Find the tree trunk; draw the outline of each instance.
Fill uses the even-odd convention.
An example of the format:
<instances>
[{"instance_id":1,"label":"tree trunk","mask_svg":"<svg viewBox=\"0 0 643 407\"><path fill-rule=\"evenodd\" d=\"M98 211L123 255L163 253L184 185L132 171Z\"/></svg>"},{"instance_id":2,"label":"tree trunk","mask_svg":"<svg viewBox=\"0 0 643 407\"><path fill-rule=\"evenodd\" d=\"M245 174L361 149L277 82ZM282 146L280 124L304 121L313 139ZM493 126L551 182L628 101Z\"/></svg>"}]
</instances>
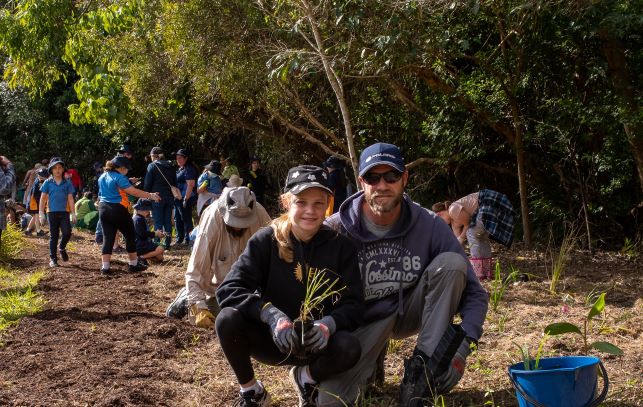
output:
<instances>
[{"instance_id":1,"label":"tree trunk","mask_svg":"<svg viewBox=\"0 0 643 407\"><path fill-rule=\"evenodd\" d=\"M622 120L627 139L631 147L632 154L636 163L641 192L643 192L643 126L641 125L640 110L638 105L636 92L637 88L632 80L632 76L627 66L624 45L618 38L614 37L609 28L605 27L599 31L599 36L602 42L602 50L608 64L608 70L614 87L615 93L619 99L625 113L622 116Z\"/></svg>"},{"instance_id":2,"label":"tree trunk","mask_svg":"<svg viewBox=\"0 0 643 407\"><path fill-rule=\"evenodd\" d=\"M358 161L354 145L354 140L350 116L350 112L345 98L343 86L340 81L336 73L332 67L324 50L324 46L317 22L313 14L313 9L307 0L301 0L302 4L311 28L315 41L315 50L319 56L322 62L326 76L334 92L339 105L345 130L345 136L357 187L359 189L360 185L358 178Z\"/></svg>"}]
</instances>

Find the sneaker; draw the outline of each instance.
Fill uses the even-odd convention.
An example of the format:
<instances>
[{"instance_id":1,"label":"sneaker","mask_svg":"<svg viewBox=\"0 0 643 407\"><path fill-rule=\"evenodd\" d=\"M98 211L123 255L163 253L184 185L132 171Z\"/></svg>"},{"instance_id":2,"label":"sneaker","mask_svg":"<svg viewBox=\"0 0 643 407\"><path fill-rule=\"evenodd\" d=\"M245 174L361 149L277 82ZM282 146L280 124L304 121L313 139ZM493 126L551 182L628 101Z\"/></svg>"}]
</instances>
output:
<instances>
[{"instance_id":1,"label":"sneaker","mask_svg":"<svg viewBox=\"0 0 643 407\"><path fill-rule=\"evenodd\" d=\"M172 303L168 307L166 311L166 316L170 318L181 319L187 315L188 308L187 299L187 291L185 285L178 293L176 297Z\"/></svg>"},{"instance_id":2,"label":"sneaker","mask_svg":"<svg viewBox=\"0 0 643 407\"><path fill-rule=\"evenodd\" d=\"M138 257L138 262L141 263L146 266L149 267L149 262L147 261L148 260L141 257Z\"/></svg>"},{"instance_id":3,"label":"sneaker","mask_svg":"<svg viewBox=\"0 0 643 407\"><path fill-rule=\"evenodd\" d=\"M59 267L59 265L57 261L57 259L50 259L49 266L51 268Z\"/></svg>"},{"instance_id":4,"label":"sneaker","mask_svg":"<svg viewBox=\"0 0 643 407\"><path fill-rule=\"evenodd\" d=\"M95 235L95 241L97 244L102 245L103 243L103 235Z\"/></svg>"},{"instance_id":5,"label":"sneaker","mask_svg":"<svg viewBox=\"0 0 643 407\"><path fill-rule=\"evenodd\" d=\"M417 407L423 407L428 399L436 395L433 376L427 364L429 359L424 353L416 349L416 350L411 358L405 359L404 364L404 375L400 389L400 406Z\"/></svg>"},{"instance_id":6,"label":"sneaker","mask_svg":"<svg viewBox=\"0 0 643 407\"><path fill-rule=\"evenodd\" d=\"M60 258L61 256L62 261L67 262L69 259L68 252L67 254L66 250L59 250Z\"/></svg>"},{"instance_id":7,"label":"sneaker","mask_svg":"<svg viewBox=\"0 0 643 407\"><path fill-rule=\"evenodd\" d=\"M26 230L23 232L25 236L32 236L33 234L34 233L30 230Z\"/></svg>"},{"instance_id":8,"label":"sneaker","mask_svg":"<svg viewBox=\"0 0 643 407\"><path fill-rule=\"evenodd\" d=\"M131 272L141 272L146 270L147 268L148 267L139 261L138 260L136 265L130 265L128 266L128 270Z\"/></svg>"},{"instance_id":9,"label":"sneaker","mask_svg":"<svg viewBox=\"0 0 643 407\"><path fill-rule=\"evenodd\" d=\"M106 276L113 274L110 268L101 267L100 271L101 275Z\"/></svg>"},{"instance_id":10,"label":"sneaker","mask_svg":"<svg viewBox=\"0 0 643 407\"><path fill-rule=\"evenodd\" d=\"M47 233L47 231L43 230L41 230L36 233L36 236L41 237L46 235Z\"/></svg>"},{"instance_id":11,"label":"sneaker","mask_svg":"<svg viewBox=\"0 0 643 407\"><path fill-rule=\"evenodd\" d=\"M255 391L253 390L245 392L240 392L240 397L236 401L233 407L269 407L271 404L270 394L264 388L261 393L255 395Z\"/></svg>"},{"instance_id":12,"label":"sneaker","mask_svg":"<svg viewBox=\"0 0 643 407\"><path fill-rule=\"evenodd\" d=\"M295 386L298 395L299 401L299 407L316 407L317 405L316 401L318 394L318 388L316 384L310 383L300 383L299 378L299 372L303 367L299 366L295 366L289 371L289 376L291 381Z\"/></svg>"}]
</instances>

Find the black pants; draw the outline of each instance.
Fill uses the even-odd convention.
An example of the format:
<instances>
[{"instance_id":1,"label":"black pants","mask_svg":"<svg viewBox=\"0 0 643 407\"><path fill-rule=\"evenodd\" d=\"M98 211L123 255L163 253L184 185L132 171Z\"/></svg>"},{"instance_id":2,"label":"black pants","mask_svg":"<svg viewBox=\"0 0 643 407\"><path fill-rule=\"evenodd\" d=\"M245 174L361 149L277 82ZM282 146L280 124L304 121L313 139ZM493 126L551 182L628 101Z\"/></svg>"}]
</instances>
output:
<instances>
[{"instance_id":1,"label":"black pants","mask_svg":"<svg viewBox=\"0 0 643 407\"><path fill-rule=\"evenodd\" d=\"M99 209L99 217L103 230L103 239L102 254L112 254L113 246L115 241L117 230L122 233L126 241L126 249L127 253L136 253L135 232L132 218L126 208L120 204L101 202Z\"/></svg>"},{"instance_id":2,"label":"black pants","mask_svg":"<svg viewBox=\"0 0 643 407\"><path fill-rule=\"evenodd\" d=\"M60 237L60 240L59 250L64 250L71 237L71 224L69 216L70 216L69 212L63 211L58 212L48 212L48 221L50 230L49 249L51 259L57 260L57 251L58 241Z\"/></svg>"},{"instance_id":3,"label":"black pants","mask_svg":"<svg viewBox=\"0 0 643 407\"><path fill-rule=\"evenodd\" d=\"M344 331L338 331L330 337L328 345L322 352L307 359L301 359L281 353L274 343L271 334L269 326L263 322L246 319L237 309L228 307L221 310L216 320L216 330L222 349L240 384L246 383L254 378L251 357L262 363L270 365L309 365L312 378L318 382L349 369L357 363L361 354L361 348L358 340L351 333Z\"/></svg>"}]
</instances>

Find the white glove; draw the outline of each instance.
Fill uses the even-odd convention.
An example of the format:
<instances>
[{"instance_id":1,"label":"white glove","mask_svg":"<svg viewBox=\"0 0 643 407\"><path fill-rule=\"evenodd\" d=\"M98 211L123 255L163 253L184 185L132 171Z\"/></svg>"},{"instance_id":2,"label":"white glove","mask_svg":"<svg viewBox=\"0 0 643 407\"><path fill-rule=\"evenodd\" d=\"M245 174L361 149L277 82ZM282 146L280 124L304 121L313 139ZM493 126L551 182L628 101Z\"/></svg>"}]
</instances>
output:
<instances>
[{"instance_id":1,"label":"white glove","mask_svg":"<svg viewBox=\"0 0 643 407\"><path fill-rule=\"evenodd\" d=\"M71 213L70 216L70 220L72 224L76 224L77 222L77 217L76 213Z\"/></svg>"},{"instance_id":2,"label":"white glove","mask_svg":"<svg viewBox=\"0 0 643 407\"><path fill-rule=\"evenodd\" d=\"M41 224L45 224L46 222L45 213L43 212L39 212L39 220Z\"/></svg>"}]
</instances>

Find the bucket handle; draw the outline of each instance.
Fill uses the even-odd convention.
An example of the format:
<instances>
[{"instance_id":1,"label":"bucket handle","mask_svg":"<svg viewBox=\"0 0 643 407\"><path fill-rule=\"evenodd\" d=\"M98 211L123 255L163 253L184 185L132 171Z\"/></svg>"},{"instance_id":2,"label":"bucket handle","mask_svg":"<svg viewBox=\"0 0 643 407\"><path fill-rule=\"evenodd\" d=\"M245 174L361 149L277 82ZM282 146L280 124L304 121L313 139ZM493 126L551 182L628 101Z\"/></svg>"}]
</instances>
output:
<instances>
[{"instance_id":1,"label":"bucket handle","mask_svg":"<svg viewBox=\"0 0 643 407\"><path fill-rule=\"evenodd\" d=\"M604 401L607 395L609 387L609 381L607 372L604 366L599 359L599 367L601 371L603 379L603 390L596 399L592 401L584 407L598 407L598 405ZM508 375L511 382L514 387L526 401L536 407L547 407L547 406L533 399L529 396L527 394L520 384L514 379L511 370L509 370Z\"/></svg>"}]
</instances>

